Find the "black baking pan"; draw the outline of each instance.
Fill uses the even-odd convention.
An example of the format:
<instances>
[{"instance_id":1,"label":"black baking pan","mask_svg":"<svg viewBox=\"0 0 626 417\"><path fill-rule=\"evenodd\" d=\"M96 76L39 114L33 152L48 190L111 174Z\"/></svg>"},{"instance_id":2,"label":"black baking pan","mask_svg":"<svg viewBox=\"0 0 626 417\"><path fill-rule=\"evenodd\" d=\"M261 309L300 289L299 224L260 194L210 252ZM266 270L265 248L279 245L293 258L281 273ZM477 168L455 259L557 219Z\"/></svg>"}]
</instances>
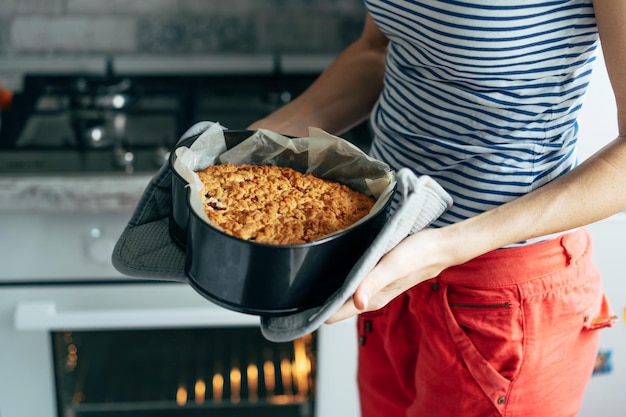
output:
<instances>
[{"instance_id":1,"label":"black baking pan","mask_svg":"<svg viewBox=\"0 0 626 417\"><path fill-rule=\"evenodd\" d=\"M176 156L172 151L169 162L172 173L172 208L170 218L170 234L173 240L186 251L185 273L191 286L209 300L228 309L249 314L268 316L289 314L320 305L340 288L352 267L365 251L382 228L388 217L391 197L377 213L365 221L349 229L309 243L290 245L273 245L244 240L229 235L210 225L191 208L189 201L189 189L187 181L178 174L174 168ZM225 135L227 149L232 148L252 135L253 131L227 131ZM190 146L199 135L180 142L177 146Z\"/></svg>"}]
</instances>

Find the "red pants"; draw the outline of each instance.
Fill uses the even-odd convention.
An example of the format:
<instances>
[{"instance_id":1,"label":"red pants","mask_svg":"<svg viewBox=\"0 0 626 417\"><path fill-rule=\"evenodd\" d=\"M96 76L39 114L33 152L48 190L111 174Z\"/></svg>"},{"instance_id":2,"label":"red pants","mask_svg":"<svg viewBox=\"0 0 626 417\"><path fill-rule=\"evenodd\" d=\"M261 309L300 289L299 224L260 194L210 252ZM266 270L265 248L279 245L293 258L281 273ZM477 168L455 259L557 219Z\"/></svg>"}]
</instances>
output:
<instances>
[{"instance_id":1,"label":"red pants","mask_svg":"<svg viewBox=\"0 0 626 417\"><path fill-rule=\"evenodd\" d=\"M615 318L611 316L601 285L599 273L592 261L590 240L585 228L555 239L526 246L493 251L462 265L446 270L439 276L415 287L395 299L381 310L362 314L358 321L359 344L359 369L358 374L362 416L367 417L488 417L492 416L523 417L573 417L579 410L586 385L594 367L599 338L597 329L611 325Z\"/></svg>"}]
</instances>

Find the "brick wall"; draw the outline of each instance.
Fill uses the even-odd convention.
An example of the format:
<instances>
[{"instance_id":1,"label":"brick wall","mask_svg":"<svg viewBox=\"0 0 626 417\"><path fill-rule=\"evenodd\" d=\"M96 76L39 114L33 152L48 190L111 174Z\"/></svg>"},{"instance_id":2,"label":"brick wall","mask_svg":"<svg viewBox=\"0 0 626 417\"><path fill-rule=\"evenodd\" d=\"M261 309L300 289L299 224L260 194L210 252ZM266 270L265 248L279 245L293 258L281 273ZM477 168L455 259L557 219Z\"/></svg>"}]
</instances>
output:
<instances>
[{"instance_id":1,"label":"brick wall","mask_svg":"<svg viewBox=\"0 0 626 417\"><path fill-rule=\"evenodd\" d=\"M0 58L24 54L83 54L87 53L126 54L140 53L159 54L250 53L334 53L339 51L360 34L364 10L362 0L0 0Z\"/></svg>"}]
</instances>

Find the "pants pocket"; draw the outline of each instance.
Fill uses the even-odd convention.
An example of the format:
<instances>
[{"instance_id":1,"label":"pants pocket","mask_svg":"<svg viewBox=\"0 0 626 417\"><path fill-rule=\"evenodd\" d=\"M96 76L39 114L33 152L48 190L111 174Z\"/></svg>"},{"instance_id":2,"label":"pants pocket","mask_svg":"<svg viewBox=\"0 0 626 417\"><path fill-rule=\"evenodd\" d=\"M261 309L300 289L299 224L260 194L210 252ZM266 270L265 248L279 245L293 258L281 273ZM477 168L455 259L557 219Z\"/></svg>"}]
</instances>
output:
<instances>
[{"instance_id":1,"label":"pants pocket","mask_svg":"<svg viewBox=\"0 0 626 417\"><path fill-rule=\"evenodd\" d=\"M451 333L456 334L457 347L465 349L465 354L471 356L478 355L489 364L493 370L508 380L513 380L520 368L523 357L523 345L524 329L518 291L516 287L493 290L476 289L453 285L449 285L445 293L447 300L446 305Z\"/></svg>"},{"instance_id":2,"label":"pants pocket","mask_svg":"<svg viewBox=\"0 0 626 417\"><path fill-rule=\"evenodd\" d=\"M443 313L451 339L466 368L477 385L500 413L504 410L506 399L512 381L519 371L523 358L524 329L519 294L516 287L502 288L491 290L469 288L455 285L448 285L443 291Z\"/></svg>"}]
</instances>

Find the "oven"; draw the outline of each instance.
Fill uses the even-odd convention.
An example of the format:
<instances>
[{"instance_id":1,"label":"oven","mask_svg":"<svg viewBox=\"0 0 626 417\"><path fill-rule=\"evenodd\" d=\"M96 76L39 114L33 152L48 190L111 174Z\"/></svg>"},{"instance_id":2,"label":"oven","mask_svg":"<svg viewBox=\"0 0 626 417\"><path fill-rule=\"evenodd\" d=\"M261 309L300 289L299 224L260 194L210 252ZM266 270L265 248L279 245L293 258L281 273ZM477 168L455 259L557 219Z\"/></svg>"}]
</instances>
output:
<instances>
[{"instance_id":1,"label":"oven","mask_svg":"<svg viewBox=\"0 0 626 417\"><path fill-rule=\"evenodd\" d=\"M213 306L183 284L143 283L118 284L90 283L3 286L0 293L0 413L3 417L20 416L192 416L203 415L226 416L326 416L341 411L341 415L358 415L354 384L355 370L352 348L355 339L352 322L322 328L313 334L289 343L269 343L261 336L256 318L227 311Z\"/></svg>"},{"instance_id":2,"label":"oven","mask_svg":"<svg viewBox=\"0 0 626 417\"><path fill-rule=\"evenodd\" d=\"M230 311L214 305L183 283L124 277L111 266L111 251L144 189L182 133L197 121L213 120L237 130L296 96L315 77L314 71L280 74L273 57L267 71L214 71L210 74L180 73L180 67L167 74L146 74L129 64L121 75L109 61L99 74L41 74L25 76L22 91L15 93L11 109L1 112L0 147L0 387L0 417L141 416L270 416L317 417L333 415L358 416L356 369L356 328L353 320L323 327L310 335L289 343L270 343L261 336L258 317ZM367 125L358 126L346 135L358 145L367 148Z\"/></svg>"}]
</instances>

